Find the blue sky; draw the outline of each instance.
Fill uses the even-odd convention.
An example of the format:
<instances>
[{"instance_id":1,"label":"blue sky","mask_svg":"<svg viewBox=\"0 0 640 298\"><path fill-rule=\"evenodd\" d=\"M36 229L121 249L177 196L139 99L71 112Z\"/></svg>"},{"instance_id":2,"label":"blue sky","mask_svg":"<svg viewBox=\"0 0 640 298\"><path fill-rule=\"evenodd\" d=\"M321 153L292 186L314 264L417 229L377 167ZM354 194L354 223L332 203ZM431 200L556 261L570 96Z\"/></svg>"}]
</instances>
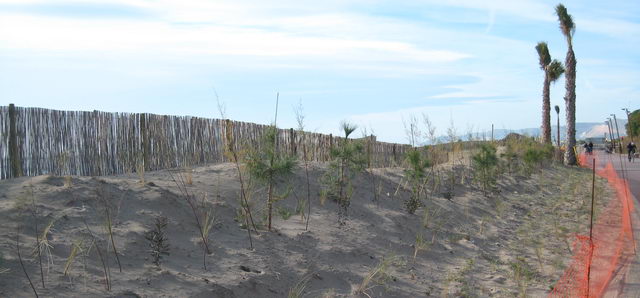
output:
<instances>
[{"instance_id":1,"label":"blue sky","mask_svg":"<svg viewBox=\"0 0 640 298\"><path fill-rule=\"evenodd\" d=\"M301 101L304 107L307 130L337 134L339 122L346 119L374 131L382 141L405 142L403 120L426 113L442 135L452 121L460 133L490 130L492 122L496 128L516 129L540 126L542 78L534 46L539 41L548 41L552 57L564 60L566 45L554 14L555 1L395 0L257 1L154 0L62 1L0 0L0 105L14 104L60 109L117 111L218 117L215 92L226 105L227 115L232 119L268 124L273 118L276 94L280 93L279 127L296 127L293 107ZM592 1L564 1L577 26L573 44L578 62L577 81L577 122L601 122L612 112L624 117L621 107L640 109L640 1ZM564 115L564 81L563 77L551 88L552 105L560 105Z\"/></svg>"}]
</instances>

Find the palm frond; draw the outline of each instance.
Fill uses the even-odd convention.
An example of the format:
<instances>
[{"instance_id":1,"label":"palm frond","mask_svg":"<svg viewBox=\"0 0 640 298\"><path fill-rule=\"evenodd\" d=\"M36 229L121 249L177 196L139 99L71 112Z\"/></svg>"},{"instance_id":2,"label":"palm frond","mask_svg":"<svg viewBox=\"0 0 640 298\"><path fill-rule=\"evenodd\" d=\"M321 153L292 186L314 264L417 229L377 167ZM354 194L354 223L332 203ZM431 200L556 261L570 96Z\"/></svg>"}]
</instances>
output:
<instances>
[{"instance_id":1,"label":"palm frond","mask_svg":"<svg viewBox=\"0 0 640 298\"><path fill-rule=\"evenodd\" d=\"M343 130L345 134L345 138L348 138L350 134L354 132L357 128L357 125L350 123L346 121L342 121L344 122L341 122L341 129Z\"/></svg>"},{"instance_id":2,"label":"palm frond","mask_svg":"<svg viewBox=\"0 0 640 298\"><path fill-rule=\"evenodd\" d=\"M551 63L551 57L549 53L548 46L546 42L537 42L539 43L535 47L537 51L539 56L539 60L540 68L543 70L545 70L547 66Z\"/></svg>"},{"instance_id":3,"label":"palm frond","mask_svg":"<svg viewBox=\"0 0 640 298\"><path fill-rule=\"evenodd\" d=\"M570 43L572 37L575 30L575 25L572 17L568 12L566 8L563 4L558 4L556 7L556 13L558 17L560 24L560 28L563 34L567 39Z\"/></svg>"},{"instance_id":4,"label":"palm frond","mask_svg":"<svg viewBox=\"0 0 640 298\"><path fill-rule=\"evenodd\" d=\"M557 80L564 74L565 70L563 64L559 61L555 59L549 64L549 65L547 69L548 74L551 82L555 82Z\"/></svg>"}]
</instances>

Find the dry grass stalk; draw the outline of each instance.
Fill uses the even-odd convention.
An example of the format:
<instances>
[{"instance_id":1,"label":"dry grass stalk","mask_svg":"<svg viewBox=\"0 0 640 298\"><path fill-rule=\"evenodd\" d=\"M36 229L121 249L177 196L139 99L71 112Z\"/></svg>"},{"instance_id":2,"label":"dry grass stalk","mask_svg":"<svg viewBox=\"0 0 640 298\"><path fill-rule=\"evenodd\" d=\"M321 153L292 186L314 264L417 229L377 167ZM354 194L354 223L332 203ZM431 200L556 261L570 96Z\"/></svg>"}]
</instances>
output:
<instances>
[{"instance_id":1,"label":"dry grass stalk","mask_svg":"<svg viewBox=\"0 0 640 298\"><path fill-rule=\"evenodd\" d=\"M104 227L107 232L108 233L112 249L119 267L119 272L122 272L122 268L117 249L113 235L111 207L111 203L104 191L104 189L99 189L97 193L98 201L103 205L104 213L105 220Z\"/></svg>"},{"instance_id":2,"label":"dry grass stalk","mask_svg":"<svg viewBox=\"0 0 640 298\"><path fill-rule=\"evenodd\" d=\"M430 245L431 244L426 241L425 241L421 233L417 234L414 246L414 252L413 257L414 261L416 259L418 254L420 251L428 249Z\"/></svg>"},{"instance_id":3,"label":"dry grass stalk","mask_svg":"<svg viewBox=\"0 0 640 298\"><path fill-rule=\"evenodd\" d=\"M287 298L301 298L304 296L304 292L312 276L312 274L306 274L289 290Z\"/></svg>"},{"instance_id":4,"label":"dry grass stalk","mask_svg":"<svg viewBox=\"0 0 640 298\"><path fill-rule=\"evenodd\" d=\"M22 257L20 250L20 243L19 234L20 236L19 226L16 233L16 250L21 267L36 297L36 298L40 297L39 296L31 279L29 275L26 270Z\"/></svg>"},{"instance_id":5,"label":"dry grass stalk","mask_svg":"<svg viewBox=\"0 0 640 298\"><path fill-rule=\"evenodd\" d=\"M72 177L70 175L66 175L64 178L64 188L71 188L72 186Z\"/></svg>"},{"instance_id":6,"label":"dry grass stalk","mask_svg":"<svg viewBox=\"0 0 640 298\"><path fill-rule=\"evenodd\" d=\"M397 257L393 256L389 257L384 257L376 267L372 268L368 274L365 277L358 287L354 290L354 294L359 295L363 295L372 298L372 297L368 292L372 289L378 285L384 285L389 278L388 271L392 265L398 261ZM372 283L377 283L373 285Z\"/></svg>"},{"instance_id":7,"label":"dry grass stalk","mask_svg":"<svg viewBox=\"0 0 640 298\"><path fill-rule=\"evenodd\" d=\"M193 185L193 170L191 168L187 168L186 170L185 168L185 181L187 185Z\"/></svg>"},{"instance_id":8,"label":"dry grass stalk","mask_svg":"<svg viewBox=\"0 0 640 298\"><path fill-rule=\"evenodd\" d=\"M39 238L37 247L35 247L32 253L34 255L38 253L38 250L46 255L47 259L46 266L47 264L47 275L49 274L50 268L54 265L51 250L53 247L48 240L48 236L56 219L52 219L49 223L45 228Z\"/></svg>"},{"instance_id":9,"label":"dry grass stalk","mask_svg":"<svg viewBox=\"0 0 640 298\"><path fill-rule=\"evenodd\" d=\"M333 289L329 289L322 293L320 297L319 295L319 298L333 298L337 297L336 291Z\"/></svg>"},{"instance_id":10,"label":"dry grass stalk","mask_svg":"<svg viewBox=\"0 0 640 298\"><path fill-rule=\"evenodd\" d=\"M65 277L68 273L77 255L83 251L82 246L83 241L81 240L80 242L76 241L72 244L72 248L70 253L65 263L64 268L63 274Z\"/></svg>"},{"instance_id":11,"label":"dry grass stalk","mask_svg":"<svg viewBox=\"0 0 640 298\"><path fill-rule=\"evenodd\" d=\"M199 205L195 195L190 192L183 173L179 171L175 172L175 174L169 171L170 176L178 188L182 198L183 198L190 208L203 244L203 266L205 270L207 270L206 261L206 255L212 254L209 244L209 232L213 225L215 220L212 209L206 206L206 197L204 195Z\"/></svg>"},{"instance_id":12,"label":"dry grass stalk","mask_svg":"<svg viewBox=\"0 0 640 298\"><path fill-rule=\"evenodd\" d=\"M83 217L83 221L84 223L86 228L90 235L98 253L99 258L101 262L103 269L105 285L105 289L109 292L111 288L110 277L110 269L106 262L99 245L96 238L89 227L85 219Z\"/></svg>"},{"instance_id":13,"label":"dry grass stalk","mask_svg":"<svg viewBox=\"0 0 640 298\"><path fill-rule=\"evenodd\" d=\"M235 165L238 173L238 178L240 183L241 193L241 206L244 211L248 216L246 216L246 225L250 243L250 248L253 249L253 245L251 233L251 226L258 235L259 233L254 222L246 192L246 187L245 182L243 178L242 171L240 165L240 160L237 152L235 148L235 143L233 137L233 126L231 121L227 119L225 125L225 138L226 142L225 147L225 155L229 156L231 160Z\"/></svg>"},{"instance_id":14,"label":"dry grass stalk","mask_svg":"<svg viewBox=\"0 0 640 298\"><path fill-rule=\"evenodd\" d=\"M136 174L138 175L140 184L144 185L146 183L145 180L145 165L142 156L141 156L137 159L136 164Z\"/></svg>"},{"instance_id":15,"label":"dry grass stalk","mask_svg":"<svg viewBox=\"0 0 640 298\"><path fill-rule=\"evenodd\" d=\"M307 207L308 208L306 222L305 226L305 230L308 230L309 223L311 210L310 189L309 166L309 160L308 151L306 143L306 134L304 131L304 120L305 116L303 110L302 102L300 100L298 107L295 107L294 110L295 115L298 126L298 133L301 139L303 156L302 157L304 165L305 171L306 185Z\"/></svg>"},{"instance_id":16,"label":"dry grass stalk","mask_svg":"<svg viewBox=\"0 0 640 298\"><path fill-rule=\"evenodd\" d=\"M36 236L36 249L40 271L42 287L45 288L45 282L43 266L42 261L42 255L40 243L41 243L38 222L38 212L35 198L33 190L33 185L30 185L29 190L29 194L31 197L31 206L30 210L34 220L34 228Z\"/></svg>"}]
</instances>

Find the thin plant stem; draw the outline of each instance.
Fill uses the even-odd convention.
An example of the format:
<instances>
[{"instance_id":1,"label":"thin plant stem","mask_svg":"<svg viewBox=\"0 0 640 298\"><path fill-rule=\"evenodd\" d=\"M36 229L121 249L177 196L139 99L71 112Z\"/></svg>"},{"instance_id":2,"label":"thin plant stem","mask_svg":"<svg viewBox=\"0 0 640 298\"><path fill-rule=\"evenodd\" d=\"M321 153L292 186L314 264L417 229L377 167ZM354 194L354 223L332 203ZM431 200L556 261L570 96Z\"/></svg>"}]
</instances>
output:
<instances>
[{"instance_id":1,"label":"thin plant stem","mask_svg":"<svg viewBox=\"0 0 640 298\"><path fill-rule=\"evenodd\" d=\"M197 211L198 209L194 202L195 198L189 191L187 187L186 183L182 174L173 175L170 170L169 172L170 176L178 188L182 195L184 199L187 203L192 211L197 227L203 243L203 264L204 270L207 270L206 261L206 255L211 253L208 242L207 237L204 232L204 228L200 220L200 216Z\"/></svg>"},{"instance_id":2,"label":"thin plant stem","mask_svg":"<svg viewBox=\"0 0 640 298\"><path fill-rule=\"evenodd\" d=\"M247 225L247 229L249 237L250 243L250 248L253 249L253 244L249 224L250 220L251 225L258 236L259 234L254 222L245 190L245 184L242 176L242 172L240 168L239 161L237 154L233 148L229 146L232 154L233 160L237 170L241 187L241 200L245 202L243 208L248 215Z\"/></svg>"},{"instance_id":3,"label":"thin plant stem","mask_svg":"<svg viewBox=\"0 0 640 298\"><path fill-rule=\"evenodd\" d=\"M31 287L36 297L36 298L40 297L39 296L31 279L29 275L26 270L20 251L20 243L19 238L20 232L19 227L18 225L16 236L16 247L17 253L21 267L25 275L28 280Z\"/></svg>"},{"instance_id":4,"label":"thin plant stem","mask_svg":"<svg viewBox=\"0 0 640 298\"><path fill-rule=\"evenodd\" d=\"M307 197L307 204L308 210L306 222L305 230L308 230L310 218L311 208L310 191L310 187L309 174L308 167L307 152L306 143L305 145L303 141L303 155L305 166L306 183Z\"/></svg>"},{"instance_id":5,"label":"thin plant stem","mask_svg":"<svg viewBox=\"0 0 640 298\"><path fill-rule=\"evenodd\" d=\"M110 271L104 259L102 252L96 239L94 235L88 225L85 219L83 217L83 221L85 225L85 226L91 237L98 253L101 263L102 263L105 281L105 287L107 291L110 291L111 287L110 282Z\"/></svg>"},{"instance_id":6,"label":"thin plant stem","mask_svg":"<svg viewBox=\"0 0 640 298\"><path fill-rule=\"evenodd\" d=\"M112 228L111 213L110 215L109 207L105 205L105 209L107 218L107 226L110 239L113 249L113 251L117 261L119 269L119 272L122 272L122 268L121 263L119 259L119 254L118 254L114 239L113 237Z\"/></svg>"},{"instance_id":7,"label":"thin plant stem","mask_svg":"<svg viewBox=\"0 0 640 298\"><path fill-rule=\"evenodd\" d=\"M40 241L39 229L38 224L37 207L35 203L35 198L33 194L33 187L31 187L32 207L32 208L31 212L34 219L34 223L36 238L36 246L38 255L38 259L40 270L41 279L42 287L46 289L45 285L43 269L41 252Z\"/></svg>"}]
</instances>

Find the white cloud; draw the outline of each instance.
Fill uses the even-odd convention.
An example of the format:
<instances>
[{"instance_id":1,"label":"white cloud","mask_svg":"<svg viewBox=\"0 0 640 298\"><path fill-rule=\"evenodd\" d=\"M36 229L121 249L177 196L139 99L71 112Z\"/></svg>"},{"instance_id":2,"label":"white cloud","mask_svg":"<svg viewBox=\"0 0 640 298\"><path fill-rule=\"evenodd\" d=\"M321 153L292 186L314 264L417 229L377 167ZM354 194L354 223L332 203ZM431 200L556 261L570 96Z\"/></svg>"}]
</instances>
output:
<instances>
[{"instance_id":1,"label":"white cloud","mask_svg":"<svg viewBox=\"0 0 640 298\"><path fill-rule=\"evenodd\" d=\"M577 30L582 30L618 38L632 38L639 42L640 42L640 24L627 21L605 18L598 18L594 19L586 18L582 18L577 25Z\"/></svg>"},{"instance_id":2,"label":"white cloud","mask_svg":"<svg viewBox=\"0 0 640 298\"><path fill-rule=\"evenodd\" d=\"M519 30L518 24L528 23L523 30L530 30L530 23L555 30L557 39L551 41L554 55L563 55L564 41L557 29L557 21L554 11L555 2L546 1L466 0L441 1L435 0L400 0L392 2L377 0L331 0L316 2L285 0L266 1L248 0L231 1L195 0L172 1L168 0L89 0L81 2L132 6L149 12L150 17L142 19L88 18L35 14L0 12L0 51L28 55L32 53L51 55L83 56L81 63L104 57L122 56L131 61L145 60L136 66L139 70L127 69L125 63L117 65L125 72L138 72L142 77L148 73L169 76L174 69L156 65L175 59L181 68L183 64L225 66L225 70L245 70L284 68L328 71L322 75L342 74L348 71L358 79L371 76L382 77L406 77L418 82L425 77L424 85L435 90L428 94L413 93L412 104L418 108L383 111L352 116L354 120L366 124L371 123L387 140L404 141L395 136L402 127L401 119L408 114L427 111L441 127L448 122L451 111L455 109L454 119L468 119L479 127L496 120L487 118L498 110L518 111L521 115L499 115L508 127L536 126L542 78L534 48L536 40L530 40L529 31L505 34L505 24ZM613 67L610 59L618 59L608 53L594 55L595 47L579 49L578 95L580 102L593 105L621 98L626 101L640 98L636 84L640 78L637 72L628 71L638 65L628 64L629 56L620 58ZM567 5L576 20L579 33L590 32L608 36L631 43L640 36L639 23L615 17L613 12L604 14L578 2ZM432 18L380 16L369 12L377 5L391 5L421 15L436 6L447 12ZM428 76L474 77L463 82L428 82ZM552 88L552 101L562 102L563 82L559 82ZM580 105L578 120L594 116L600 111ZM47 4L55 1L0 0L0 4ZM247 84L251 84L256 78L247 77ZM428 106L431 102L445 106ZM451 91L438 93L444 87ZM611 43L608 48L615 50L615 44ZM295 83L297 78L285 78Z\"/></svg>"},{"instance_id":3,"label":"white cloud","mask_svg":"<svg viewBox=\"0 0 640 298\"><path fill-rule=\"evenodd\" d=\"M307 34L291 34L285 31L270 31L265 29L217 25L183 26L156 21L102 20L66 19L51 17L19 16L3 16L0 22L0 46L5 49L31 49L49 51L101 51L144 52L150 54L164 53L190 55L195 54L206 55L255 56L323 56L338 60L365 61L425 62L429 63L450 62L470 57L471 55L455 51L435 49L423 49L411 43L385 39L375 39L354 37L346 38L327 36L315 36Z\"/></svg>"}]
</instances>

